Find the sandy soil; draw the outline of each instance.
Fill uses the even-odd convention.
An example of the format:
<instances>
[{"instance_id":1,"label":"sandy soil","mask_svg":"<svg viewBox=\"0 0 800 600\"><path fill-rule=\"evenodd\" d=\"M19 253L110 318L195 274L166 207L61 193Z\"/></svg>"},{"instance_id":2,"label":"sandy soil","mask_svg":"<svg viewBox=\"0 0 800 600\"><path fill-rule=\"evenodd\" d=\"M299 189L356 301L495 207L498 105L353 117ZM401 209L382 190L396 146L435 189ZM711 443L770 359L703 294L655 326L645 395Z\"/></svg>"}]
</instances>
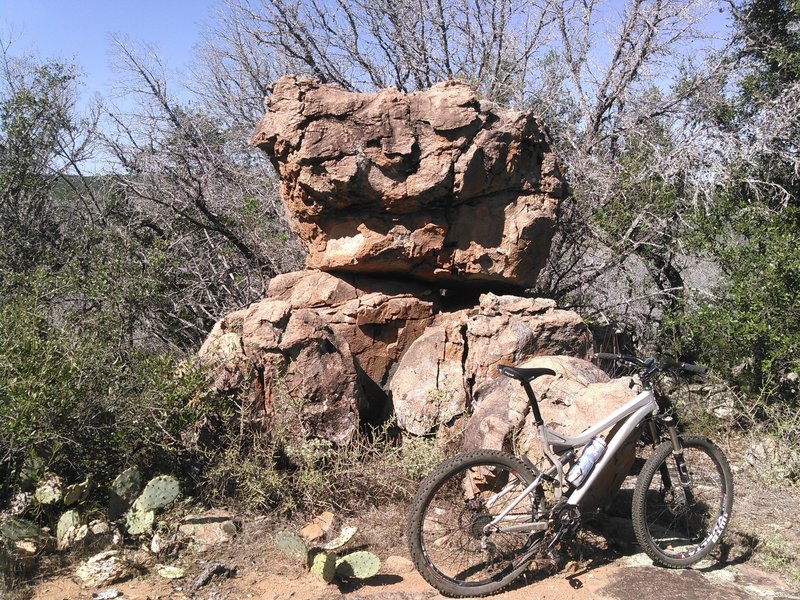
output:
<instances>
[{"instance_id":1,"label":"sandy soil","mask_svg":"<svg viewBox=\"0 0 800 600\"><path fill-rule=\"evenodd\" d=\"M746 463L734 463L735 493L734 516L722 545L712 561L701 563L700 568L678 571L654 567L638 549L624 511L602 522L602 534L587 532L563 551L565 564L556 573L549 567L531 571L507 590L493 597L505 600L540 598L544 600L580 600L594 598L638 600L645 598L695 599L800 598L800 584L785 573L767 571L763 565L776 566L765 546L768 540L779 540L796 557L800 552L800 514L797 489L768 487L756 479ZM413 570L405 548L404 505L374 510L346 521L359 527L359 533L350 546L366 547L380 555L384 565L379 575L359 584L324 585L274 548L273 534L287 524L263 517L245 521L235 542L203 553L184 552L173 564L185 567L187 576L179 580L161 579L152 568L147 574L109 588L83 589L72 579L74 565L60 569L28 588L16 589L15 597L37 600L91 599L114 588L121 598L133 600L180 600L184 599L221 600L254 598L270 600L329 600L370 598L392 600L422 600L442 597ZM212 562L219 562L236 571L233 577L213 579L209 584L194 590L193 583L199 573ZM737 455L734 448L727 455Z\"/></svg>"}]
</instances>

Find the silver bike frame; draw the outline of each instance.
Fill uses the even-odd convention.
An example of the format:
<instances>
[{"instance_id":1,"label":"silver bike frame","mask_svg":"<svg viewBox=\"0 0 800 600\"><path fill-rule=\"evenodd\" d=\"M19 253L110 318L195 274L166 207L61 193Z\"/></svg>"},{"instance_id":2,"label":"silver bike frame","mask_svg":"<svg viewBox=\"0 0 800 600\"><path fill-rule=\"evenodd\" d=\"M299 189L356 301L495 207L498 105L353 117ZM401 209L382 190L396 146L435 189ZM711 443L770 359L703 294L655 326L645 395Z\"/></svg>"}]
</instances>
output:
<instances>
[{"instance_id":1,"label":"silver bike frame","mask_svg":"<svg viewBox=\"0 0 800 600\"><path fill-rule=\"evenodd\" d=\"M563 487L563 465L550 449L553 444L576 450L588 444L593 438L617 424L623 421L625 422L610 441L604 454L582 485L571 492L567 500L567 505L577 506L585 494L592 486L601 472L625 442L634 429L650 415L657 411L658 407L652 390L646 389L603 419L576 436L565 436L543 425L538 426L541 446L544 452L553 465L546 474L541 474L530 484L499 514L484 529L485 533L496 528L498 524L529 494L540 485L545 475L556 472L552 475L558 478L560 487ZM503 531L530 531L542 529L540 524L532 522L524 525L514 525L502 528ZM503 490L487 502L488 507L505 494L509 490Z\"/></svg>"}]
</instances>

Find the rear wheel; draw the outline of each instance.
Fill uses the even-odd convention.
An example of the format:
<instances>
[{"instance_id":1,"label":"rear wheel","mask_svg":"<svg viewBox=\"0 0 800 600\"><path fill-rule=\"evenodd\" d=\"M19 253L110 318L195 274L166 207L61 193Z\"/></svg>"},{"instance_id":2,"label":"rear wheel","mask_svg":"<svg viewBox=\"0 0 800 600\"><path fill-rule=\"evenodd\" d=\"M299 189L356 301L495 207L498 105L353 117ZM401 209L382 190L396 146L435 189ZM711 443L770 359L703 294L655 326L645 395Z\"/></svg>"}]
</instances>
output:
<instances>
[{"instance_id":1,"label":"rear wheel","mask_svg":"<svg viewBox=\"0 0 800 600\"><path fill-rule=\"evenodd\" d=\"M484 527L506 508L536 477L535 473L520 460L506 453L489 450L477 450L460 454L444 462L423 482L414 500L408 520L408 541L411 558L421 574L429 583L443 594L458 597L480 596L496 592L510 583L524 571L533 553L537 538L528 531L495 531L484 538ZM510 511L500 525L505 527L532 522L536 508L535 493L530 493Z\"/></svg>"},{"instance_id":2,"label":"rear wheel","mask_svg":"<svg viewBox=\"0 0 800 600\"><path fill-rule=\"evenodd\" d=\"M681 438L683 446L683 455L690 482L687 487L682 486L671 442L664 442L656 448L640 472L633 495L632 512L634 530L639 543L654 562L667 567L680 568L695 564L709 554L718 544L730 518L733 499L733 482L729 464L721 450L709 440L701 437L686 436Z\"/></svg>"}]
</instances>

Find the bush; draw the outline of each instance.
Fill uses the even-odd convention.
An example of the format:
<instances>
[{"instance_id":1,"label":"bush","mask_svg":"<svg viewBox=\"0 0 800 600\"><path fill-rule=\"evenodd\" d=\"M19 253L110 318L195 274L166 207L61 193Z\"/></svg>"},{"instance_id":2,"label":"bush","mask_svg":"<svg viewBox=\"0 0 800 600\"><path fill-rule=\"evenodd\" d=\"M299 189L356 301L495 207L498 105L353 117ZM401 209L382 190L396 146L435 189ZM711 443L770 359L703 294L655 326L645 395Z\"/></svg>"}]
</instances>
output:
<instances>
[{"instance_id":1,"label":"bush","mask_svg":"<svg viewBox=\"0 0 800 600\"><path fill-rule=\"evenodd\" d=\"M90 472L99 489L105 489L121 469L135 462L145 470L166 469L178 463L187 452L181 434L194 418L188 402L206 387L202 375L191 370L178 371L170 356L146 354L123 346L103 327L77 323L68 312L54 316L44 291L57 284L57 280L40 274L3 296L0 305L0 337L5 341L0 347L0 448L0 501L18 488L29 486L47 471L55 472L68 481L82 481Z\"/></svg>"}]
</instances>

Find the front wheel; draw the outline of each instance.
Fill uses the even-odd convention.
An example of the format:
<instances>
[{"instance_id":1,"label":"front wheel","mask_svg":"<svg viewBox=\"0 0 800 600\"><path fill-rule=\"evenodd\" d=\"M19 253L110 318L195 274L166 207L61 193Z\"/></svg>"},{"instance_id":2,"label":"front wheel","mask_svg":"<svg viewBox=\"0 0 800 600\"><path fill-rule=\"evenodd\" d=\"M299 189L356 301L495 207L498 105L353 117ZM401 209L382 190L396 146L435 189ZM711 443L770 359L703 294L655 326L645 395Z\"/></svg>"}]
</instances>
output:
<instances>
[{"instance_id":1,"label":"front wheel","mask_svg":"<svg viewBox=\"0 0 800 600\"><path fill-rule=\"evenodd\" d=\"M533 521L537 503L535 493L526 494L498 525L499 529L487 534L486 526L518 497L535 478L535 473L520 460L506 453L490 450L477 450L460 454L442 463L422 484L415 497L408 519L407 533L410 555L420 574L434 587L446 596L471 597L491 594L506 586L526 569L536 538L523 527Z\"/></svg>"},{"instance_id":2,"label":"front wheel","mask_svg":"<svg viewBox=\"0 0 800 600\"><path fill-rule=\"evenodd\" d=\"M688 485L682 485L671 441L667 441L658 446L642 468L635 486L632 505L633 526L638 542L655 563L672 568L684 568L699 562L717 546L730 518L733 500L733 482L729 464L721 450L711 441L703 437L682 436L683 455L689 480Z\"/></svg>"}]
</instances>

